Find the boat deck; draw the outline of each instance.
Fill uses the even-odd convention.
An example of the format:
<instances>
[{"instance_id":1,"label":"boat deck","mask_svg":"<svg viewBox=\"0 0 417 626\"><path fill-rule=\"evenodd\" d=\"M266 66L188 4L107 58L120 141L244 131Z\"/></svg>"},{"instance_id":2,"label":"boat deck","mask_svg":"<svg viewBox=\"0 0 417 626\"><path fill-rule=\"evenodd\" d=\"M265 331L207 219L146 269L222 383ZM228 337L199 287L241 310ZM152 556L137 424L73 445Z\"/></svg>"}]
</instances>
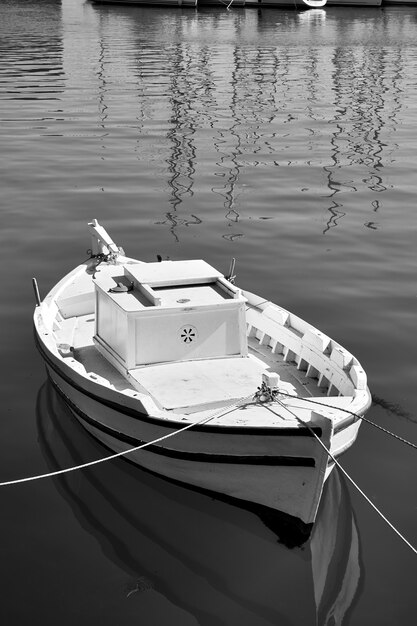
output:
<instances>
[{"instance_id":1,"label":"boat deck","mask_svg":"<svg viewBox=\"0 0 417 626\"><path fill-rule=\"evenodd\" d=\"M141 387L147 391L162 408L186 414L235 403L244 398L251 399L262 382L262 375L265 370L265 364L252 354L247 357L227 357L223 358L160 364L147 366L130 371L130 375ZM290 382L282 382L281 386L287 393L296 395L296 390Z\"/></svg>"},{"instance_id":2,"label":"boat deck","mask_svg":"<svg viewBox=\"0 0 417 626\"><path fill-rule=\"evenodd\" d=\"M93 341L94 327L94 315L90 314L62 321L61 329L57 333L57 342L64 340L74 346L73 357L82 364L88 372L109 381L109 386L119 391L127 389L149 393L159 408L170 412L185 414L202 414L206 411L232 403L255 393L262 380L262 373L267 369L274 371L280 376L280 386L287 393L295 397L326 397L326 390L317 386L317 380L305 376L305 372L298 370L295 364L286 362L282 354L274 353L265 345L260 345L254 336L249 338L249 358L232 357L175 363L168 363L141 367L130 371L130 380L120 372L99 352ZM170 385L164 384L169 379Z\"/></svg>"}]
</instances>

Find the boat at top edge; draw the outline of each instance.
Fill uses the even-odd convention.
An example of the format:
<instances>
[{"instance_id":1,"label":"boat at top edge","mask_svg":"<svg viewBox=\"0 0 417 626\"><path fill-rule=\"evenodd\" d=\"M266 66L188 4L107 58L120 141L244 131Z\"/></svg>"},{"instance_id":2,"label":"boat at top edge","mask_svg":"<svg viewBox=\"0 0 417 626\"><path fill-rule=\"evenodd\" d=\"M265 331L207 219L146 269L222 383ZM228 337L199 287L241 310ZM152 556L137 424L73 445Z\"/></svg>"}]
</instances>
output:
<instances>
[{"instance_id":1,"label":"boat at top edge","mask_svg":"<svg viewBox=\"0 0 417 626\"><path fill-rule=\"evenodd\" d=\"M254 7L260 8L265 7L295 7L299 9L320 8L326 5L327 0L230 0L227 4L221 0L92 0L97 4L131 5L150 6L175 6L181 8L191 7L195 8L201 6L215 6Z\"/></svg>"},{"instance_id":2,"label":"boat at top edge","mask_svg":"<svg viewBox=\"0 0 417 626\"><path fill-rule=\"evenodd\" d=\"M239 288L203 260L143 262L127 257L95 219L89 226L93 242L91 258L63 277L34 311L35 336L51 380L85 428L111 451L121 452L146 444L146 448L129 453L129 459L149 470L192 487L276 509L309 524L315 520L324 482L333 468L334 459L351 446L357 436L361 417L372 403L366 376L358 360L340 345L303 320L279 306Z\"/></svg>"}]
</instances>

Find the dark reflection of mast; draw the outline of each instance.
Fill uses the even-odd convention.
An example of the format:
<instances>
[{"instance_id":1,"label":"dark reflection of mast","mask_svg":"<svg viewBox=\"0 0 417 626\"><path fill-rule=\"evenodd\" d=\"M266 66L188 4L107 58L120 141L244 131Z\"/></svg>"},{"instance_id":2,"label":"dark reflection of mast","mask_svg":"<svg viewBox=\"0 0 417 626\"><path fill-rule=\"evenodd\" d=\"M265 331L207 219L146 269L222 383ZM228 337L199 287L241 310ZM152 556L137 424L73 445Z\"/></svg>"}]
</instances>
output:
<instances>
[{"instance_id":1,"label":"dark reflection of mast","mask_svg":"<svg viewBox=\"0 0 417 626\"><path fill-rule=\"evenodd\" d=\"M302 547L290 549L278 542L281 527L279 521L274 529L272 523L274 512L269 513L267 527L262 515L172 483L119 459L84 471L66 474L54 480L58 490L69 504L78 521L97 541L105 556L126 574L125 593L128 598L151 590L173 615L181 610L204 626L219 624L256 624L260 626L275 626L279 624L319 624L323 626L342 626L361 591L360 540L346 485L335 470L327 480L312 534ZM57 394L49 382L39 390L37 405L37 429L42 451L51 470L76 465L105 455L106 451L77 422L66 404ZM147 622L143 612L139 614L141 624Z\"/></svg>"},{"instance_id":2,"label":"dark reflection of mast","mask_svg":"<svg viewBox=\"0 0 417 626\"><path fill-rule=\"evenodd\" d=\"M394 131L397 123L396 118L401 106L401 51L383 47L338 47L334 50L332 79L333 84L335 117L333 121L334 129L331 138L331 163L324 168L327 174L329 193L332 203L328 210L330 214L324 233L336 225L345 214L340 194L346 189L357 191L360 185L364 184L371 192L379 194L388 190L384 180L383 167L389 162L390 154L396 147L395 143L385 140L385 135ZM360 172L351 180L343 180L342 175L353 168ZM371 203L372 210L377 210L381 205L380 200L373 199ZM377 226L374 221L368 221L364 225L375 230Z\"/></svg>"},{"instance_id":3,"label":"dark reflection of mast","mask_svg":"<svg viewBox=\"0 0 417 626\"><path fill-rule=\"evenodd\" d=\"M169 96L172 109L171 121L172 127L167 136L172 146L170 155L167 161L170 174L169 184L171 191L171 210L166 213L165 219L156 223L168 225L170 231L178 243L178 226L189 226L203 223L200 218L192 214L185 219L178 214L179 207L185 199L192 198L197 156L195 142L196 125L197 113L193 105L199 96L199 91L207 73L208 53L203 51L197 57L193 56L186 45L179 43L174 45L171 54L172 61L171 82Z\"/></svg>"},{"instance_id":4,"label":"dark reflection of mast","mask_svg":"<svg viewBox=\"0 0 417 626\"><path fill-rule=\"evenodd\" d=\"M191 95L190 91L196 87L187 79L191 71L192 59L186 46L180 43L175 45L172 55L174 59L170 93L170 98L172 109L171 121L172 127L167 136L173 145L169 161L169 170L172 176L169 182L172 192L171 206L174 212L186 196L192 197L195 169L196 151L193 139L196 131L192 107Z\"/></svg>"},{"instance_id":5,"label":"dark reflection of mast","mask_svg":"<svg viewBox=\"0 0 417 626\"><path fill-rule=\"evenodd\" d=\"M331 136L330 142L331 146L330 160L330 164L323 168L327 176L327 184L330 192L328 196L331 200L331 206L326 209L330 214L323 232L323 234L338 225L338 221L343 218L346 214L341 208L344 203L336 201L335 196L347 187L355 191L356 189L352 183L348 183L340 181L340 176L342 168L343 151L340 146L344 132L343 121L343 116L346 108L343 102L343 97L339 82L339 72L343 71L345 59L343 59L344 49L336 49L333 58L334 70L332 74L333 86L335 95L334 108L337 113L334 120L335 129Z\"/></svg>"},{"instance_id":6,"label":"dark reflection of mast","mask_svg":"<svg viewBox=\"0 0 417 626\"><path fill-rule=\"evenodd\" d=\"M144 157L143 152L142 139L141 135L145 127L146 122L151 116L151 108L147 96L147 85L146 81L147 63L148 50L144 42L141 46L136 58L137 65L136 72L137 83L136 87L137 89L138 109L136 117L137 127L137 140L135 150L136 157L140 162Z\"/></svg>"},{"instance_id":7,"label":"dark reflection of mast","mask_svg":"<svg viewBox=\"0 0 417 626\"><path fill-rule=\"evenodd\" d=\"M323 234L325 234L332 228L337 227L338 223L346 214L344 211L340 210L341 205L343 204L339 204L332 200L334 206L328 207L327 211L331 214L326 224L326 226L323 230Z\"/></svg>"},{"instance_id":8,"label":"dark reflection of mast","mask_svg":"<svg viewBox=\"0 0 417 626\"><path fill-rule=\"evenodd\" d=\"M277 114L277 99L281 98L282 109L285 109L285 99L282 94L278 95L278 77L288 72L285 61L275 48L259 48L255 50L247 47L234 47L232 57L232 70L229 84L231 91L229 108L231 121L229 127L219 130L214 140L214 146L220 157L216 164L220 169L215 175L223 180L223 185L211 189L222 197L225 214L229 226L236 226L240 219L240 210L239 197L242 192L239 187L241 170L248 165L253 167L279 165L271 155L275 155L276 149L271 140L276 139L269 129ZM232 240L243 236L242 232L233 232L222 236L227 239Z\"/></svg>"},{"instance_id":9,"label":"dark reflection of mast","mask_svg":"<svg viewBox=\"0 0 417 626\"><path fill-rule=\"evenodd\" d=\"M306 55L306 61L308 61L308 65L306 68L306 114L314 123L316 120L316 116L315 112L316 108L316 104L319 99L319 88L320 82L319 70L320 64L317 53L317 49L312 48L310 51L309 55ZM309 151L313 151L315 144L311 139L308 148ZM315 134L313 128L307 128L313 138Z\"/></svg>"},{"instance_id":10,"label":"dark reflection of mast","mask_svg":"<svg viewBox=\"0 0 417 626\"><path fill-rule=\"evenodd\" d=\"M105 160L105 153L106 147L104 139L109 135L106 127L106 123L108 115L108 108L106 102L106 98L107 86L105 72L105 44L104 44L103 35L99 40L99 47L98 68L97 72L98 80L98 104L99 126L102 130L100 137L102 141L101 146L103 151L100 157L102 161Z\"/></svg>"},{"instance_id":11,"label":"dark reflection of mast","mask_svg":"<svg viewBox=\"0 0 417 626\"><path fill-rule=\"evenodd\" d=\"M202 220L196 216L191 213L190 218L182 218L177 215L176 208L172 211L168 211L165 215L165 219L160 221L154 222L158 225L167 225L176 242L180 242L179 236L177 230L179 226L184 226L186 227L201 224Z\"/></svg>"},{"instance_id":12,"label":"dark reflection of mast","mask_svg":"<svg viewBox=\"0 0 417 626\"><path fill-rule=\"evenodd\" d=\"M312 151L316 148L316 143L313 139L315 135L314 126L317 119L316 108L321 96L320 91L321 86L320 77L321 62L319 56L319 48L311 48L304 61L305 81L305 97L306 105L305 110L306 116L312 120L312 127L307 128L311 135L311 138L308 145L308 150ZM330 191L331 204L328 208L330 215L322 234L337 226L339 222L346 214L341 208L343 205L337 201L336 196L343 187L348 187L350 183L337 181L333 175L333 170L338 168L339 155L341 152L337 144L337 136L343 132L341 126L337 123L337 130L333 134L331 140L332 149L330 158L332 164L323 168L327 175L328 180L327 184ZM320 26L325 18L321 10L314 20L310 20L313 26ZM310 159L305 162L310 165Z\"/></svg>"},{"instance_id":13,"label":"dark reflection of mast","mask_svg":"<svg viewBox=\"0 0 417 626\"><path fill-rule=\"evenodd\" d=\"M241 142L241 138L239 134L239 128L240 122L237 118L237 96L236 92L237 76L237 49L234 47L233 56L233 67L230 84L232 91L231 103L230 107L232 122L228 130L219 130L217 134L218 138L214 138L214 144L216 151L220 153L222 157L215 163L221 170L214 175L223 179L223 185L219 187L213 187L212 191L220 195L223 199L224 214L229 226L238 223L240 218L237 200L237 188L239 180L240 167L239 158L242 153ZM244 235L240 233L229 233L222 236L231 241Z\"/></svg>"}]
</instances>

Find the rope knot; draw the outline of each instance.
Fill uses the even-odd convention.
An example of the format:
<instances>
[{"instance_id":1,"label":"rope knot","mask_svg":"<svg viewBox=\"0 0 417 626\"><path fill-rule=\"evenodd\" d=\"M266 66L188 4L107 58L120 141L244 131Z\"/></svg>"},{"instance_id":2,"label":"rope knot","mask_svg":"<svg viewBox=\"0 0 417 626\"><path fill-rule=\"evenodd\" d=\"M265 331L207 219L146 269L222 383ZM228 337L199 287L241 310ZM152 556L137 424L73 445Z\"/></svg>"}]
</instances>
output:
<instances>
[{"instance_id":1,"label":"rope knot","mask_svg":"<svg viewBox=\"0 0 417 626\"><path fill-rule=\"evenodd\" d=\"M268 386L264 380L259 388L258 387L253 397L254 401L261 403L272 402L278 397L279 393L279 389L277 388Z\"/></svg>"}]
</instances>

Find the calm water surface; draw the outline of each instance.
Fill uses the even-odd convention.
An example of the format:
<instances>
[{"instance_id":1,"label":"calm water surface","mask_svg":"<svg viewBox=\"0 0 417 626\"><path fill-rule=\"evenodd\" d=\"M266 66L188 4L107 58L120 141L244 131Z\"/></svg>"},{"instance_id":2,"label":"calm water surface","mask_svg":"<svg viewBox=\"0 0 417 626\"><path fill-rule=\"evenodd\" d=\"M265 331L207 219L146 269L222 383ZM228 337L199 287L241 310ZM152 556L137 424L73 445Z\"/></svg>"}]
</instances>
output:
<instances>
[{"instance_id":1,"label":"calm water surface","mask_svg":"<svg viewBox=\"0 0 417 626\"><path fill-rule=\"evenodd\" d=\"M356 354L367 371L374 402L368 418L417 443L416 237L417 157L417 8L401 6L378 9L332 8L310 11L222 9L185 10L103 6L77 0L3 0L0 7L1 283L2 406L0 480L26 476L100 457L104 451L73 423L66 409L47 384L44 369L33 343L31 276L37 276L42 295L67 271L85 258L89 242L85 222L97 217L129 254L143 258L203 258L226 272L231 257L236 257L239 285L276 301L313 323ZM314 534L302 548L288 549L274 524L249 512L173 486L119 461L87 472L1 490L1 614L4 625L48 624L256 626L273 625L403 625L416 621L416 557L336 472L328 483ZM344 467L412 544L417 545L417 452L364 424L355 447L343 458Z\"/></svg>"}]
</instances>

